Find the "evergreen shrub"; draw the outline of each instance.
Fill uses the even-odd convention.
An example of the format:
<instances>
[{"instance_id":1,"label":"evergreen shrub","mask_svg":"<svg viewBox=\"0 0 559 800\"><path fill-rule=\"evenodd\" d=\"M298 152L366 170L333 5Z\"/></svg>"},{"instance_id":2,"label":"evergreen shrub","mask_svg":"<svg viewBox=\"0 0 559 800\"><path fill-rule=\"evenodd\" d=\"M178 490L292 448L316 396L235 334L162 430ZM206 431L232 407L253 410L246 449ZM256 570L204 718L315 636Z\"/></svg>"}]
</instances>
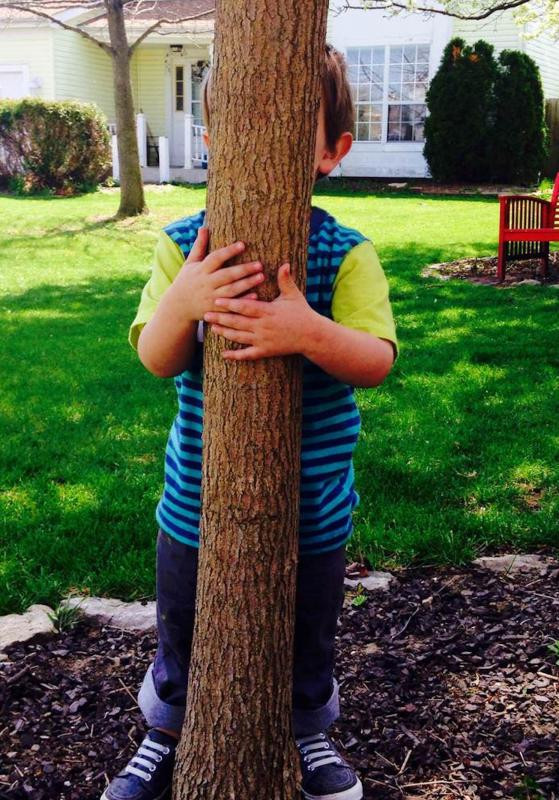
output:
<instances>
[{"instance_id":1,"label":"evergreen shrub","mask_svg":"<svg viewBox=\"0 0 559 800\"><path fill-rule=\"evenodd\" d=\"M446 45L439 69L430 84L426 97L428 113L425 123L425 139L424 154L434 179L440 181L497 181L526 184L537 182L543 170L548 150L543 93L538 67L530 57L518 51L505 51L495 60L493 46L481 39L469 47L461 37L455 37Z\"/></svg>"},{"instance_id":2,"label":"evergreen shrub","mask_svg":"<svg viewBox=\"0 0 559 800\"><path fill-rule=\"evenodd\" d=\"M70 101L47 101L31 98L0 101L0 178L19 192L28 193L50 191L57 194L69 194L93 188L108 175L111 161L110 142L106 119L95 105Z\"/></svg>"},{"instance_id":3,"label":"evergreen shrub","mask_svg":"<svg viewBox=\"0 0 559 800\"><path fill-rule=\"evenodd\" d=\"M499 57L500 68L495 85L495 121L492 138L492 156L491 160L494 179L524 185L538 183L549 154L549 133L545 119L545 102L541 79L537 64L527 55L519 51L503 50Z\"/></svg>"}]
</instances>

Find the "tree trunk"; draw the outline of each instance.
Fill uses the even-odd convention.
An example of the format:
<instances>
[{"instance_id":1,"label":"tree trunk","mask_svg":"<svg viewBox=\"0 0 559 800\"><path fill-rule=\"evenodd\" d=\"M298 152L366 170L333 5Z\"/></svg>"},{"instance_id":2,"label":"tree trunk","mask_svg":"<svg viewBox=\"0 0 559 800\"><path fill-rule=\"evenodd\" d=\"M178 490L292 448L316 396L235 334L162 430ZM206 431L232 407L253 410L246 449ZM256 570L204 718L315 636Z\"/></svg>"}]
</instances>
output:
<instances>
[{"instance_id":1,"label":"tree trunk","mask_svg":"<svg viewBox=\"0 0 559 800\"><path fill-rule=\"evenodd\" d=\"M295 800L300 774L291 723L294 616L298 544L302 387L302 361L300 356L228 363L220 352L232 344L206 330L204 360L204 412L201 541L198 572L197 611L185 722L178 750L173 786L173 800ZM211 153L207 208L212 250L240 239L248 245L241 261L262 260L268 278L259 296L269 301L278 294L276 275L279 265L289 259L295 280L304 291L313 179L313 163L326 30L328 0L244 0L218 0L215 49L211 94Z\"/></svg>"},{"instance_id":2,"label":"tree trunk","mask_svg":"<svg viewBox=\"0 0 559 800\"><path fill-rule=\"evenodd\" d=\"M130 72L130 54L125 26L122 0L105 0L110 40L112 49L113 77L120 179L120 204L117 214L118 218L137 215L147 211L145 203L142 178L140 166Z\"/></svg>"}]
</instances>

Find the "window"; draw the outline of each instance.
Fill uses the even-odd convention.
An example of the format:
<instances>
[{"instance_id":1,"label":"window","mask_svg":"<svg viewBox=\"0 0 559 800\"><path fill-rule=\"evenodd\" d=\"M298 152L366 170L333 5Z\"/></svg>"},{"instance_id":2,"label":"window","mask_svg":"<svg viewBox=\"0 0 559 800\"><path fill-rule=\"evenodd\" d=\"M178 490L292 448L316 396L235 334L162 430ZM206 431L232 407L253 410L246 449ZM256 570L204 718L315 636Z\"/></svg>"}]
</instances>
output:
<instances>
[{"instance_id":1,"label":"window","mask_svg":"<svg viewBox=\"0 0 559 800\"><path fill-rule=\"evenodd\" d=\"M175 111L184 111L184 66L175 66Z\"/></svg>"},{"instance_id":2,"label":"window","mask_svg":"<svg viewBox=\"0 0 559 800\"><path fill-rule=\"evenodd\" d=\"M383 100L385 47L374 47L372 48L353 48L348 51L348 74L356 110L356 119L355 138L359 141L381 141Z\"/></svg>"},{"instance_id":3,"label":"window","mask_svg":"<svg viewBox=\"0 0 559 800\"><path fill-rule=\"evenodd\" d=\"M347 49L348 75L356 110L355 141L383 141L383 127L386 132L386 141L424 141L424 121L426 113L425 96L428 83L429 61L429 45L380 46L365 48L351 48Z\"/></svg>"}]
</instances>

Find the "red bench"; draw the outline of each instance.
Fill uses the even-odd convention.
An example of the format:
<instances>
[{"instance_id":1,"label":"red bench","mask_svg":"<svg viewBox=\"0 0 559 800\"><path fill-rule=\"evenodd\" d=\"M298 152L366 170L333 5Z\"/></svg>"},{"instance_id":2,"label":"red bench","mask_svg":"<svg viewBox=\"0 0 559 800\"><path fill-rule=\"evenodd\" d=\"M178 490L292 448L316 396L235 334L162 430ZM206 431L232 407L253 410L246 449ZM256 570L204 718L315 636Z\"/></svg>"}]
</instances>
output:
<instances>
[{"instance_id":1,"label":"red bench","mask_svg":"<svg viewBox=\"0 0 559 800\"><path fill-rule=\"evenodd\" d=\"M499 195L500 211L499 240L497 278L500 283L504 280L507 261L542 258L543 275L547 278L549 265L549 244L553 241L559 242L559 171L555 178L551 201L528 195Z\"/></svg>"}]
</instances>

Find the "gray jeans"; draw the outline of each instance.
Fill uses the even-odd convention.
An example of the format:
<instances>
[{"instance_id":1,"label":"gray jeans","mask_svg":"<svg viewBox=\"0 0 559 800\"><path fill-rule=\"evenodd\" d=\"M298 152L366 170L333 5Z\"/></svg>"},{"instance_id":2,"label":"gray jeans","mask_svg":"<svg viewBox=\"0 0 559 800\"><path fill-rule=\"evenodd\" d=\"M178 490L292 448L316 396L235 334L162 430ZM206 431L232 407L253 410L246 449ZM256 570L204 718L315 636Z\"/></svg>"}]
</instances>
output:
<instances>
[{"instance_id":1,"label":"gray jeans","mask_svg":"<svg viewBox=\"0 0 559 800\"><path fill-rule=\"evenodd\" d=\"M333 674L337 622L343 605L345 565L345 544L337 549L314 555L310 554L298 557L293 675L293 730L296 737L316 733L327 728L340 715L338 683ZM138 694L138 703L149 727L160 727L180 732L183 725L194 622L198 558L198 549L184 544L159 529L156 546L156 584L158 645L154 660L148 667Z\"/></svg>"}]
</instances>

